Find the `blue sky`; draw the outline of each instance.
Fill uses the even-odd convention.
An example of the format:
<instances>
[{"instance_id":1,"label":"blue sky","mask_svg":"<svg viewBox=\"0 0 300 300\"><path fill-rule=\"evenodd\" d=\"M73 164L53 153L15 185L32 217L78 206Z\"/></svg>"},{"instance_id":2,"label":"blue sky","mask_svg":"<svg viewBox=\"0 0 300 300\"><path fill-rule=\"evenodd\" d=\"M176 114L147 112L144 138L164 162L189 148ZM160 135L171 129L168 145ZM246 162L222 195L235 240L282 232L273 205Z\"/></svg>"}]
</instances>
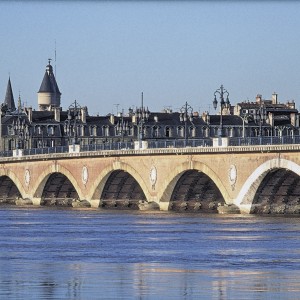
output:
<instances>
[{"instance_id":1,"label":"blue sky","mask_svg":"<svg viewBox=\"0 0 300 300\"><path fill-rule=\"evenodd\" d=\"M15 99L17 99L20 90L22 102L37 108L37 92L41 83L49 57L53 59L53 63L56 67L57 82L62 94L62 105L65 109L76 99L80 104L88 106L90 114L105 114L123 110L127 111L129 107L140 106L141 92L144 92L144 102L150 111L159 111L166 107L178 110L186 101L197 111L209 111L214 114L212 104L214 91L222 84L229 91L232 104L245 100L254 101L256 95L260 94L268 100L273 92L277 92L280 102L295 100L299 109L300 101L300 3L293 1L146 1L90 1L5 1L0 3L0 43L1 47L0 66L0 97L4 99L9 73L11 78ZM56 63L54 62L56 43Z\"/></svg>"}]
</instances>

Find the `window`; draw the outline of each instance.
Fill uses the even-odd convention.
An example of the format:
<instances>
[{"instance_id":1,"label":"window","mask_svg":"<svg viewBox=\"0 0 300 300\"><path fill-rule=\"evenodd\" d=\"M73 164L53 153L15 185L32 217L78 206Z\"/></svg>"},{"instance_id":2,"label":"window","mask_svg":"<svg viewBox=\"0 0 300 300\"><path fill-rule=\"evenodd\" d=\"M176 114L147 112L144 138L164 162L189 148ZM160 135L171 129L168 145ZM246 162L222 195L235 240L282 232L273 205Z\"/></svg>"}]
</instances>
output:
<instances>
[{"instance_id":1,"label":"window","mask_svg":"<svg viewBox=\"0 0 300 300\"><path fill-rule=\"evenodd\" d=\"M134 134L134 127L130 126L128 126L128 134L129 136L133 136Z\"/></svg>"},{"instance_id":2,"label":"window","mask_svg":"<svg viewBox=\"0 0 300 300\"><path fill-rule=\"evenodd\" d=\"M84 137L85 135L85 126L83 125L81 126L80 135Z\"/></svg>"},{"instance_id":3,"label":"window","mask_svg":"<svg viewBox=\"0 0 300 300\"><path fill-rule=\"evenodd\" d=\"M107 136L105 137L109 136L109 126L103 126L103 136Z\"/></svg>"},{"instance_id":4,"label":"window","mask_svg":"<svg viewBox=\"0 0 300 300\"><path fill-rule=\"evenodd\" d=\"M152 136L156 138L157 137L159 137L159 127L157 126L153 126L152 131Z\"/></svg>"},{"instance_id":5,"label":"window","mask_svg":"<svg viewBox=\"0 0 300 300\"><path fill-rule=\"evenodd\" d=\"M195 137L196 135L196 127L192 126L190 128L190 135L191 137Z\"/></svg>"},{"instance_id":6,"label":"window","mask_svg":"<svg viewBox=\"0 0 300 300\"><path fill-rule=\"evenodd\" d=\"M170 127L166 127L165 130L165 136L167 137L171 137L171 128Z\"/></svg>"},{"instance_id":7,"label":"window","mask_svg":"<svg viewBox=\"0 0 300 300\"><path fill-rule=\"evenodd\" d=\"M49 126L48 129L48 135L54 135L54 130L53 126Z\"/></svg>"},{"instance_id":8,"label":"window","mask_svg":"<svg viewBox=\"0 0 300 300\"><path fill-rule=\"evenodd\" d=\"M91 126L89 127L90 135L91 136L97 136L97 126Z\"/></svg>"},{"instance_id":9,"label":"window","mask_svg":"<svg viewBox=\"0 0 300 300\"><path fill-rule=\"evenodd\" d=\"M43 133L42 127L40 126L39 125L36 129L36 131L38 135L42 135Z\"/></svg>"},{"instance_id":10,"label":"window","mask_svg":"<svg viewBox=\"0 0 300 300\"><path fill-rule=\"evenodd\" d=\"M184 127L180 126L179 126L177 130L178 132L178 136L180 137L184 137Z\"/></svg>"},{"instance_id":11,"label":"window","mask_svg":"<svg viewBox=\"0 0 300 300\"><path fill-rule=\"evenodd\" d=\"M12 126L8 126L8 135L14 135L14 130Z\"/></svg>"}]
</instances>

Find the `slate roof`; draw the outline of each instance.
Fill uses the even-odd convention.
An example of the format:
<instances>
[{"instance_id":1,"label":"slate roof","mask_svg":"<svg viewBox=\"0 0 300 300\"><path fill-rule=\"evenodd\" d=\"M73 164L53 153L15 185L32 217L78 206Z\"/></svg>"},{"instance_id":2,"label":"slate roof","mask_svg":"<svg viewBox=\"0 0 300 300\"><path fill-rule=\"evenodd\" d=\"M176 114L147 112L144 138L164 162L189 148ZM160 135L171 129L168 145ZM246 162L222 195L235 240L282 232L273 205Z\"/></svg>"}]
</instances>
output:
<instances>
[{"instance_id":1,"label":"slate roof","mask_svg":"<svg viewBox=\"0 0 300 300\"><path fill-rule=\"evenodd\" d=\"M9 78L8 82L7 87L5 98L5 99L4 103L6 104L8 109L11 111L17 110L16 109L14 99L13 92L12 90L10 78Z\"/></svg>"},{"instance_id":2,"label":"slate roof","mask_svg":"<svg viewBox=\"0 0 300 300\"><path fill-rule=\"evenodd\" d=\"M61 94L58 87L56 80L54 75L52 66L49 64L48 63L47 68L44 77L39 90L38 93L46 92L49 93L54 93Z\"/></svg>"},{"instance_id":3,"label":"slate roof","mask_svg":"<svg viewBox=\"0 0 300 300\"><path fill-rule=\"evenodd\" d=\"M42 82L39 90L38 93L44 92L53 93L55 92L52 83L51 85L51 81L47 71L46 71Z\"/></svg>"}]
</instances>

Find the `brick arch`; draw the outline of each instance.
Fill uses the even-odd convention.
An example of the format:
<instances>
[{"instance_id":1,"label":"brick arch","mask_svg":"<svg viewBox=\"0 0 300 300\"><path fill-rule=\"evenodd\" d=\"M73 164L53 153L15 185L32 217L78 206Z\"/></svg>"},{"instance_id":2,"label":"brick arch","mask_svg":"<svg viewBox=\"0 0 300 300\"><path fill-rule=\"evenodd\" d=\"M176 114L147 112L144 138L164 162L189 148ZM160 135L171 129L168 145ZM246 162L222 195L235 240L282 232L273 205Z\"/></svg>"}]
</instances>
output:
<instances>
[{"instance_id":1,"label":"brick arch","mask_svg":"<svg viewBox=\"0 0 300 300\"><path fill-rule=\"evenodd\" d=\"M64 167L58 164L54 164L56 165L51 165L44 169L44 171L40 174L39 179L32 189L33 191L34 198L41 198L47 181L52 174L55 173L60 173L67 177L72 184L77 193L79 197L79 199L84 200L81 190L77 182L77 181L70 171Z\"/></svg>"},{"instance_id":2,"label":"brick arch","mask_svg":"<svg viewBox=\"0 0 300 300\"><path fill-rule=\"evenodd\" d=\"M2 176L6 176L10 178L16 186L18 190L22 197L23 198L25 198L27 193L26 192L19 178L14 172L9 169L2 169L1 167L0 172L0 177Z\"/></svg>"},{"instance_id":3,"label":"brick arch","mask_svg":"<svg viewBox=\"0 0 300 300\"><path fill-rule=\"evenodd\" d=\"M113 172L117 170L121 170L126 172L130 174L137 182L140 186L144 193L147 201L150 197L150 194L147 186L139 173L132 167L130 165L123 162L115 162L103 169L100 173L96 178L92 186L91 191L91 192L88 198L92 200L99 200L101 196L106 183L109 177L112 173Z\"/></svg>"},{"instance_id":4,"label":"brick arch","mask_svg":"<svg viewBox=\"0 0 300 300\"><path fill-rule=\"evenodd\" d=\"M205 164L198 162L194 162L191 164L186 162L177 166L171 174L167 178L163 184L160 195L159 196L160 202L169 202L173 191L179 179L186 171L191 170L196 170L202 172L210 178L214 182L216 186L219 190L226 203L230 198L228 192L221 180L215 172Z\"/></svg>"},{"instance_id":5,"label":"brick arch","mask_svg":"<svg viewBox=\"0 0 300 300\"><path fill-rule=\"evenodd\" d=\"M238 196L235 201L235 204L240 207L241 211L245 213L250 213L253 200L258 189L265 177L271 170L276 169L286 169L291 171L300 176L300 166L292 161L280 158L275 158L277 159L272 159L265 162L255 169L245 182L240 191Z\"/></svg>"}]
</instances>

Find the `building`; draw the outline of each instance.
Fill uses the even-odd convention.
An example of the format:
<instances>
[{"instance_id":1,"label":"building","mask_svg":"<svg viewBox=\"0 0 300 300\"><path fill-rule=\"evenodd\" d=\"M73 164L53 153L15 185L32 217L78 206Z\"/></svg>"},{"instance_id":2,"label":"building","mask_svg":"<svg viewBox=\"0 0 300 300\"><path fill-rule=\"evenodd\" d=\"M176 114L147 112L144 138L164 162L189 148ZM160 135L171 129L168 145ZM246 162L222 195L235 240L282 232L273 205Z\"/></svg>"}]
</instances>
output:
<instances>
[{"instance_id":1,"label":"building","mask_svg":"<svg viewBox=\"0 0 300 300\"><path fill-rule=\"evenodd\" d=\"M138 141L143 141L161 143L172 145L172 141L181 142L184 147L188 142L195 139L202 140L202 145L210 145L209 140L219 135L219 130L222 122L222 135L229 138L268 136L299 135L299 114L293 100L283 104L279 103L277 94L273 94L271 100L263 100L261 95L257 96L254 102L245 101L222 110L222 114L211 115L206 112L201 114L194 112L191 106L186 103L177 113L169 109L161 112L153 112L143 106L135 110L129 109L127 113L123 112L115 116L111 114L100 116L91 116L88 112L88 108L75 101L64 111L61 106L61 94L53 72L53 68L49 60L38 94L38 111L30 107L24 107L19 96L17 108L14 99L12 85L9 77L5 96L1 109L0 151L4 151L62 147L66 147L78 145L83 149L104 146L108 148L115 143L119 143L121 148Z\"/></svg>"}]
</instances>

